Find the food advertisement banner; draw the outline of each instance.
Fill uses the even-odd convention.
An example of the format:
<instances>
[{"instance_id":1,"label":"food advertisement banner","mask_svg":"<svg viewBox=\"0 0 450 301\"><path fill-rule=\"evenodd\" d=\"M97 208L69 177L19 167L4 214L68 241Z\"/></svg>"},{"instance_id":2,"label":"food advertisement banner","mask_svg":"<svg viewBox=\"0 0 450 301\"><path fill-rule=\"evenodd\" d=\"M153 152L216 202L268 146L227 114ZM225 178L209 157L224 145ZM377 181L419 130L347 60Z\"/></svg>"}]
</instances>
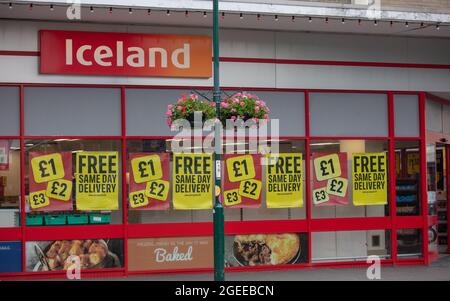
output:
<instances>
[{"instance_id":1,"label":"food advertisement banner","mask_svg":"<svg viewBox=\"0 0 450 301\"><path fill-rule=\"evenodd\" d=\"M179 237L157 238L128 239L128 270L133 271L160 270L171 270L199 268L212 268L214 264L213 238L208 236L200 236L196 237Z\"/></svg>"},{"instance_id":2,"label":"food advertisement banner","mask_svg":"<svg viewBox=\"0 0 450 301\"><path fill-rule=\"evenodd\" d=\"M348 204L348 178L347 153L312 153L313 165L313 184L312 193L313 204L317 206L327 206L344 205Z\"/></svg>"},{"instance_id":3,"label":"food advertisement banner","mask_svg":"<svg viewBox=\"0 0 450 301\"><path fill-rule=\"evenodd\" d=\"M29 154L30 169L29 174L29 203L31 211L66 211L73 210L72 197L72 190L73 186L72 175L72 152L51 153L31 152Z\"/></svg>"},{"instance_id":4,"label":"food advertisement banner","mask_svg":"<svg viewBox=\"0 0 450 301\"><path fill-rule=\"evenodd\" d=\"M130 210L166 210L170 209L169 194L170 186L169 169L170 155L167 153L130 153L129 157L131 170L130 175L130 183L129 200Z\"/></svg>"},{"instance_id":5,"label":"food advertisement banner","mask_svg":"<svg viewBox=\"0 0 450 301\"><path fill-rule=\"evenodd\" d=\"M81 152L76 154L76 206L77 210L118 210L119 173L119 159L118 152Z\"/></svg>"},{"instance_id":6,"label":"food advertisement banner","mask_svg":"<svg viewBox=\"0 0 450 301\"><path fill-rule=\"evenodd\" d=\"M274 233L272 234L259 234L237 235L227 235L225 239L225 256L226 266L232 267L245 266L271 265L288 264L298 264L308 262L308 237L307 233Z\"/></svg>"},{"instance_id":7,"label":"food advertisement banner","mask_svg":"<svg viewBox=\"0 0 450 301\"><path fill-rule=\"evenodd\" d=\"M213 191L213 169L212 154L198 153L194 153L192 154L174 154L173 159L173 203L174 209L188 210L193 209L212 209Z\"/></svg>"},{"instance_id":8,"label":"food advertisement banner","mask_svg":"<svg viewBox=\"0 0 450 301\"><path fill-rule=\"evenodd\" d=\"M4 171L9 169L9 157L10 145L9 141L5 140L0 140L0 171Z\"/></svg>"},{"instance_id":9,"label":"food advertisement banner","mask_svg":"<svg viewBox=\"0 0 450 301\"><path fill-rule=\"evenodd\" d=\"M267 208L286 208L303 207L303 170L302 153L283 153L281 154L270 154L266 156L266 202Z\"/></svg>"},{"instance_id":10,"label":"food advertisement banner","mask_svg":"<svg viewBox=\"0 0 450 301\"><path fill-rule=\"evenodd\" d=\"M353 153L352 164L353 199L353 204L356 206L373 205L383 205L387 204L387 158L386 153Z\"/></svg>"},{"instance_id":11,"label":"food advertisement banner","mask_svg":"<svg viewBox=\"0 0 450 301\"><path fill-rule=\"evenodd\" d=\"M81 270L101 268L118 268L123 267L123 241L119 239L96 239L94 240L67 240L45 241L34 241L26 242L26 270L29 272L62 270L73 269L74 262L79 262Z\"/></svg>"},{"instance_id":12,"label":"food advertisement banner","mask_svg":"<svg viewBox=\"0 0 450 301\"><path fill-rule=\"evenodd\" d=\"M257 208L261 206L262 183L261 160L261 156L256 154L252 155L236 155L226 154L224 157L225 161L223 198L225 207L238 208Z\"/></svg>"}]
</instances>

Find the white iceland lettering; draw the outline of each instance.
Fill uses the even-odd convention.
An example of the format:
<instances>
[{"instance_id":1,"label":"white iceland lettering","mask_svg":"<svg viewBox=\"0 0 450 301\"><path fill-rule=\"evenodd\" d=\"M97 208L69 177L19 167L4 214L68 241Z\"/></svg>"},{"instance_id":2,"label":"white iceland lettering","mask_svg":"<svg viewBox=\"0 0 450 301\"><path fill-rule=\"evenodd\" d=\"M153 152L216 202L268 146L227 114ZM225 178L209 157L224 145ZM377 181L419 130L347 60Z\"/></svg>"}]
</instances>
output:
<instances>
[{"instance_id":1,"label":"white iceland lettering","mask_svg":"<svg viewBox=\"0 0 450 301\"><path fill-rule=\"evenodd\" d=\"M101 45L94 48L90 45L74 46L73 39L65 39L65 65L74 65L74 52L77 63L84 66L92 66L94 63L99 66L106 67L123 67L125 62L128 66L138 68L145 67L145 50L140 47L127 47L124 49L124 41L116 41L115 47L110 47L105 45ZM187 69L191 67L190 62L190 43L184 43L183 47L175 49L170 55L166 49L159 47L148 48L148 66L151 68L168 68L169 54L171 63L175 68L182 69ZM92 60L87 59L88 55L93 50Z\"/></svg>"}]
</instances>

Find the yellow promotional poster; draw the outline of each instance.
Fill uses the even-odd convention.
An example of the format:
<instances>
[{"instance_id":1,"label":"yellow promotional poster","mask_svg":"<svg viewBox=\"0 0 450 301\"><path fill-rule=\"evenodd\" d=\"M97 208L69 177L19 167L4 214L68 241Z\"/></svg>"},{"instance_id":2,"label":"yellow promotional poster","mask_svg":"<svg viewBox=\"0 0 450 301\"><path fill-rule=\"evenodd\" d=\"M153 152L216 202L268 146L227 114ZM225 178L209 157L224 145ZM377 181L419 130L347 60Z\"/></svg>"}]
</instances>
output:
<instances>
[{"instance_id":1,"label":"yellow promotional poster","mask_svg":"<svg viewBox=\"0 0 450 301\"><path fill-rule=\"evenodd\" d=\"M355 206L374 205L382 205L387 204L387 158L386 153L354 153L352 160L353 202Z\"/></svg>"},{"instance_id":2,"label":"yellow promotional poster","mask_svg":"<svg viewBox=\"0 0 450 301\"><path fill-rule=\"evenodd\" d=\"M29 152L30 169L29 184L29 204L31 211L36 212L69 211L73 210L72 197L72 190L73 186L72 179L72 152L66 152L46 153L40 152Z\"/></svg>"},{"instance_id":3,"label":"yellow promotional poster","mask_svg":"<svg viewBox=\"0 0 450 301\"><path fill-rule=\"evenodd\" d=\"M190 210L191 209L212 209L213 191L213 167L212 154L196 153L192 154L174 154L173 159L173 203L174 209Z\"/></svg>"},{"instance_id":4,"label":"yellow promotional poster","mask_svg":"<svg viewBox=\"0 0 450 301\"><path fill-rule=\"evenodd\" d=\"M407 153L406 157L407 159L407 171L408 175L412 175L417 174L420 172L420 154L417 152L410 152L412 153Z\"/></svg>"},{"instance_id":5,"label":"yellow promotional poster","mask_svg":"<svg viewBox=\"0 0 450 301\"><path fill-rule=\"evenodd\" d=\"M76 206L77 210L118 210L119 172L119 161L118 152L81 152L76 154Z\"/></svg>"},{"instance_id":6,"label":"yellow promotional poster","mask_svg":"<svg viewBox=\"0 0 450 301\"><path fill-rule=\"evenodd\" d=\"M281 154L270 154L266 156L266 202L267 208L284 208L303 207L303 194L302 153L283 153Z\"/></svg>"}]
</instances>

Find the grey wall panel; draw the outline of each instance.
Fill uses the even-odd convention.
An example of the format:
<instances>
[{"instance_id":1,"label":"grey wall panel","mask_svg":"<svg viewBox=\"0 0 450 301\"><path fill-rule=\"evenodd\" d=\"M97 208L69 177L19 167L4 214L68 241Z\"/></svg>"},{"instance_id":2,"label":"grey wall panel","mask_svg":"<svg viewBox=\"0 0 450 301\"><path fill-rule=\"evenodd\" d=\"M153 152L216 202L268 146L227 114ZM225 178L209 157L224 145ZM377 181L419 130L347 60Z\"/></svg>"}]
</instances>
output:
<instances>
[{"instance_id":1,"label":"grey wall panel","mask_svg":"<svg viewBox=\"0 0 450 301\"><path fill-rule=\"evenodd\" d=\"M139 89L126 89L126 123L127 135L140 136L171 136L177 133L175 132L171 132L166 122L166 117L167 105L175 103L181 94L190 92L189 90Z\"/></svg>"},{"instance_id":2,"label":"grey wall panel","mask_svg":"<svg viewBox=\"0 0 450 301\"><path fill-rule=\"evenodd\" d=\"M251 93L256 94L260 99L264 100L270 109L269 116L270 119L279 119L279 125L280 129L279 136L305 136L305 122L304 99L304 93L290 92L271 92L251 91Z\"/></svg>"},{"instance_id":3,"label":"grey wall panel","mask_svg":"<svg viewBox=\"0 0 450 301\"><path fill-rule=\"evenodd\" d=\"M395 135L401 137L419 137L419 112L418 95L394 95L394 109L395 131Z\"/></svg>"},{"instance_id":4,"label":"grey wall panel","mask_svg":"<svg viewBox=\"0 0 450 301\"><path fill-rule=\"evenodd\" d=\"M0 87L0 135L7 136L20 135L20 92L19 87Z\"/></svg>"},{"instance_id":5,"label":"grey wall panel","mask_svg":"<svg viewBox=\"0 0 450 301\"><path fill-rule=\"evenodd\" d=\"M312 136L388 136L388 129L387 96L383 94L357 93L310 93L310 128Z\"/></svg>"},{"instance_id":6,"label":"grey wall panel","mask_svg":"<svg viewBox=\"0 0 450 301\"><path fill-rule=\"evenodd\" d=\"M27 87L25 90L25 135L81 135L94 136L107 135L105 136L121 135L121 102L120 89L114 88L82 88L60 87Z\"/></svg>"},{"instance_id":7,"label":"grey wall panel","mask_svg":"<svg viewBox=\"0 0 450 301\"><path fill-rule=\"evenodd\" d=\"M442 109L442 105L439 103L432 101L427 100L426 103L426 129L432 131L438 132L442 132L443 130Z\"/></svg>"}]
</instances>

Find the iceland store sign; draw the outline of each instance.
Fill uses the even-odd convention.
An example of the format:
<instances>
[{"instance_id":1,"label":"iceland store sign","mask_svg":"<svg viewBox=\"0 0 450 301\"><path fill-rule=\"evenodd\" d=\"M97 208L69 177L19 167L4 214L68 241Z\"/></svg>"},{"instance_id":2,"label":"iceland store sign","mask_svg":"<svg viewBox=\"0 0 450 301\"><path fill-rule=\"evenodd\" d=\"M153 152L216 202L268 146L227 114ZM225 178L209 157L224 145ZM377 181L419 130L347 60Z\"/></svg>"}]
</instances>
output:
<instances>
[{"instance_id":1,"label":"iceland store sign","mask_svg":"<svg viewBox=\"0 0 450 301\"><path fill-rule=\"evenodd\" d=\"M44 74L112 75L117 76L140 76L210 78L212 74L212 63L211 38L207 36L169 35L120 33L63 31L41 30L40 35L40 72Z\"/></svg>"}]
</instances>

